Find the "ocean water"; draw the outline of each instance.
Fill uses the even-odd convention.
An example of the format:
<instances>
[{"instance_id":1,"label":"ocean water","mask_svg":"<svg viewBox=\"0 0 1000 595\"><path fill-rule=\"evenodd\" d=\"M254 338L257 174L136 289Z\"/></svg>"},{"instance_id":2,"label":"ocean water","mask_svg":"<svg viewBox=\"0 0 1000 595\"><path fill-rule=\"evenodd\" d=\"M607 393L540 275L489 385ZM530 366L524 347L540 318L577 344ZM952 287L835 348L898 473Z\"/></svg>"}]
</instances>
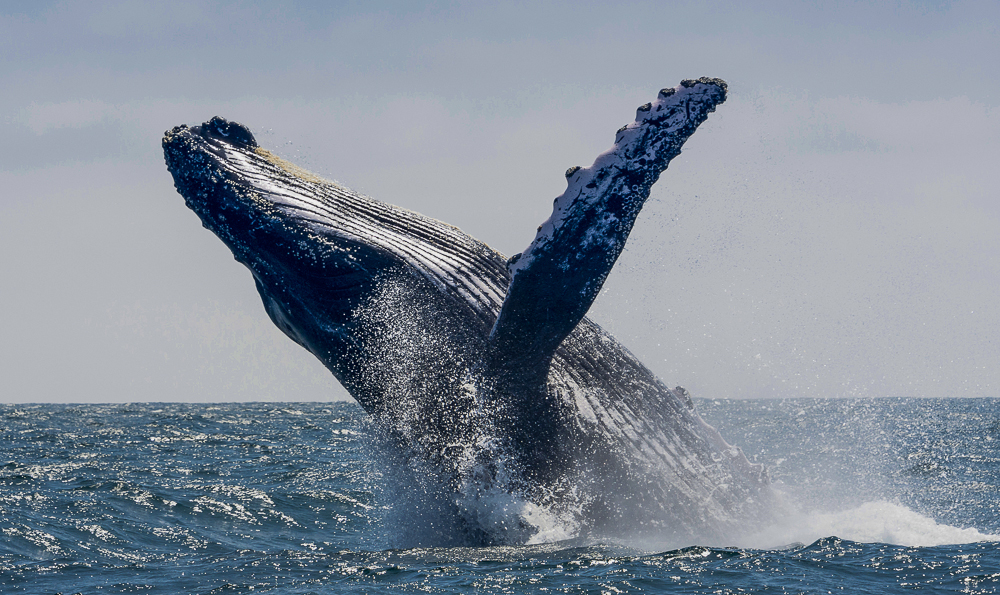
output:
<instances>
[{"instance_id":1,"label":"ocean water","mask_svg":"<svg viewBox=\"0 0 1000 595\"><path fill-rule=\"evenodd\" d=\"M783 504L778 519L755 534L732 543L693 543L681 548L635 542L626 535L606 538L579 536L551 543L489 548L406 547L406 519L422 511L400 510L398 478L388 473L359 407L349 403L253 404L0 405L0 593L791 593L998 592L1000 581L1000 399L876 399L870 400L696 401L701 414L753 460L766 463Z\"/></svg>"}]
</instances>

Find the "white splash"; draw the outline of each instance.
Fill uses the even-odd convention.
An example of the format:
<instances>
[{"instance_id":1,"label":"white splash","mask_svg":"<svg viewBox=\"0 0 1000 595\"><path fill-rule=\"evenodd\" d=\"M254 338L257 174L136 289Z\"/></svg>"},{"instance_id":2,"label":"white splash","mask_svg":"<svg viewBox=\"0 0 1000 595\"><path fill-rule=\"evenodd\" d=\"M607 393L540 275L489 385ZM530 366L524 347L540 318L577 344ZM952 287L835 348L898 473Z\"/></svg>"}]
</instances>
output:
<instances>
[{"instance_id":1,"label":"white splash","mask_svg":"<svg viewBox=\"0 0 1000 595\"><path fill-rule=\"evenodd\" d=\"M794 511L770 527L759 533L740 540L739 545L746 547L771 548L792 543L811 543L821 538L834 536L852 541L868 543L884 543L903 546L926 547L987 541L1000 541L1000 535L985 534L974 528L963 528L940 523L901 504L882 500L875 500L850 509L831 512L813 511L808 512Z\"/></svg>"}]
</instances>

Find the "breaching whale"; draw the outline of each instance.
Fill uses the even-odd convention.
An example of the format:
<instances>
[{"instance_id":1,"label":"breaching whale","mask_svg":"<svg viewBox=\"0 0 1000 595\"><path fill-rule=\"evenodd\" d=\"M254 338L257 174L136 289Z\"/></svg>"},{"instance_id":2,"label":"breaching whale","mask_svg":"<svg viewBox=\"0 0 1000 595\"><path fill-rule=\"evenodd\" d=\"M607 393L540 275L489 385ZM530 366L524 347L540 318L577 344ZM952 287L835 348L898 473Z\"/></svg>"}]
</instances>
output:
<instances>
[{"instance_id":1,"label":"breaching whale","mask_svg":"<svg viewBox=\"0 0 1000 595\"><path fill-rule=\"evenodd\" d=\"M464 526L462 541L487 544L525 541L533 532L531 520L499 521L481 508L496 492L509 495L506 507L552 511L592 534L644 533L674 542L723 540L761 515L769 496L767 474L700 418L684 388L670 389L612 337L585 316L622 249L650 189L689 136L727 96L726 82L702 77L659 92L657 99L638 108L635 120L617 131L614 145L588 168L574 167L566 171L567 187L527 250L509 259L450 225L362 195L296 167L260 147L247 127L217 116L199 126L178 126L166 132L162 142L168 169L186 203L251 272L268 316L285 334L319 358L366 411L420 475L434 477L433 484Z\"/></svg>"}]
</instances>

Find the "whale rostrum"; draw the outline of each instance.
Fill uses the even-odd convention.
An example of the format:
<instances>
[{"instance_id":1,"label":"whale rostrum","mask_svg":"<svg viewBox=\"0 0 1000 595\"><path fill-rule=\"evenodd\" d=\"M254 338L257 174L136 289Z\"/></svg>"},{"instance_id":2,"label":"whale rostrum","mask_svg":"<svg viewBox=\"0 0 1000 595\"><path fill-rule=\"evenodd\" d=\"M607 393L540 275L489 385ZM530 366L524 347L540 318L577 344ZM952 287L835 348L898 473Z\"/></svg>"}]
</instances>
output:
<instances>
[{"instance_id":1,"label":"whale rostrum","mask_svg":"<svg viewBox=\"0 0 1000 595\"><path fill-rule=\"evenodd\" d=\"M670 389L586 314L622 250L650 189L690 135L726 97L726 83L718 79L685 80L638 109L635 120L617 131L614 145L589 167L566 170L567 187L527 250L509 259L450 225L359 194L300 169L260 147L246 126L217 117L199 126L180 126L166 132L163 141L166 164L184 201L251 272L268 316L286 335L318 357L366 411L404 457L431 475L465 527L467 540L479 543L519 542L531 537L531 523L489 523L474 507L497 489L528 505L569 513L582 531L594 533L641 532L677 540L722 540L761 515L769 496L767 475L700 418L684 388Z\"/></svg>"}]
</instances>

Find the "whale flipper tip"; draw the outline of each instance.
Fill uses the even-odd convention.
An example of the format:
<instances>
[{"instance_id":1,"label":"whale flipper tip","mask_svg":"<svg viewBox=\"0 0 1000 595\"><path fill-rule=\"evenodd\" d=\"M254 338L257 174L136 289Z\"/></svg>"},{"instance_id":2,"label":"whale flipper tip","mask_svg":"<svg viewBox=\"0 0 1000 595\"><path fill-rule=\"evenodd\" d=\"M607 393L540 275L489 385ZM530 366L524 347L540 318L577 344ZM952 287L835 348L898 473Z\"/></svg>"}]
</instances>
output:
<instances>
[{"instance_id":1,"label":"whale flipper tip","mask_svg":"<svg viewBox=\"0 0 1000 595\"><path fill-rule=\"evenodd\" d=\"M680 85L685 88L691 88L698 84L714 85L719 87L722 89L724 96L728 91L728 85L722 78L702 77L697 79L686 79L681 81ZM662 90L661 93L667 90Z\"/></svg>"},{"instance_id":2,"label":"whale flipper tip","mask_svg":"<svg viewBox=\"0 0 1000 595\"><path fill-rule=\"evenodd\" d=\"M491 332L483 369L533 382L544 378L556 349L581 320L597 296L624 245L641 208L655 182L686 141L726 97L727 84L720 79L704 78L683 80L677 88L661 90L657 101L638 106L635 120L617 131L613 148L599 155L591 167L567 169L568 190L554 200L552 215L537 230L536 238L520 257L507 263L512 278ZM517 363L509 361L510 353L518 353Z\"/></svg>"}]
</instances>

